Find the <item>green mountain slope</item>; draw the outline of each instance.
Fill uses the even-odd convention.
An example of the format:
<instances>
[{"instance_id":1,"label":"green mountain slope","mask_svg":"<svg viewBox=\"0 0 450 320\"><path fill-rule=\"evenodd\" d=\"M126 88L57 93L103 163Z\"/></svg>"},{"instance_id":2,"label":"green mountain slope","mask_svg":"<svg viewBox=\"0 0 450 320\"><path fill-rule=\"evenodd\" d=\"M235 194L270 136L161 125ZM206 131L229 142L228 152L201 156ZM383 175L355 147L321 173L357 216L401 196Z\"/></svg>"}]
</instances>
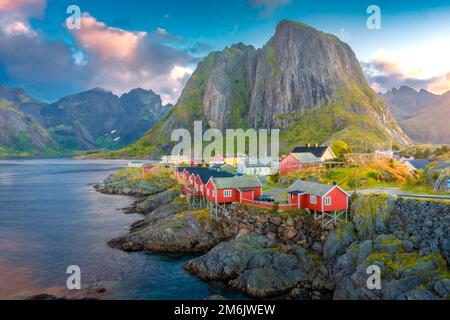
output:
<instances>
[{"instance_id":1,"label":"green mountain slope","mask_svg":"<svg viewBox=\"0 0 450 320\"><path fill-rule=\"evenodd\" d=\"M286 152L295 145L303 143L329 143L336 139L348 141L354 150L363 149L367 145L372 148L394 144L404 145L410 142L407 136L403 133L385 105L370 88L364 76L358 61L350 47L334 36L321 32L301 23L290 21L283 21L278 24L275 34L263 48L259 49L241 44L234 45L219 52L213 52L200 63L185 87L174 109L159 123L135 143L113 154L115 156L155 157L171 151L173 145L170 141L170 136L173 129L180 128L192 129L194 120L202 120L205 128L209 127L224 130L228 128L277 128L281 130L281 151Z\"/></svg>"},{"instance_id":2,"label":"green mountain slope","mask_svg":"<svg viewBox=\"0 0 450 320\"><path fill-rule=\"evenodd\" d=\"M139 138L170 111L171 105L163 106L160 96L149 90L135 89L119 97L108 91L98 88L65 97L54 103L48 104L36 100L28 96L21 88L7 88L0 86L0 98L14 106L15 110L28 117L32 120L32 125L38 124L51 138L54 143L52 152L62 155L68 155L85 150L106 149L118 149L131 143ZM4 148L3 155L4 157L9 149L13 154L17 154L14 150L21 150L25 153L36 154L36 150L30 147L29 151L24 145L14 145L15 140L4 137L0 141L0 145L9 145L9 148ZM11 130L4 123L0 129L6 132Z\"/></svg>"},{"instance_id":3,"label":"green mountain slope","mask_svg":"<svg viewBox=\"0 0 450 320\"><path fill-rule=\"evenodd\" d=\"M0 98L0 157L4 157L8 156L12 157L17 156L25 157L34 156L47 156L52 154L56 145L45 129L41 126L30 116L26 115L10 102Z\"/></svg>"}]
</instances>

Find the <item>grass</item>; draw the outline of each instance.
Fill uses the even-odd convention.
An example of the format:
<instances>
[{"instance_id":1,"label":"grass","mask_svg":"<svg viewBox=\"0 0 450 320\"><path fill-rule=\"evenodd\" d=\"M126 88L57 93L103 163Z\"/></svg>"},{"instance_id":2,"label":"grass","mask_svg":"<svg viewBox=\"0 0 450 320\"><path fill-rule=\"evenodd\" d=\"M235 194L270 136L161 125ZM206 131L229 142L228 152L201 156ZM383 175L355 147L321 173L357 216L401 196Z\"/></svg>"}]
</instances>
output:
<instances>
[{"instance_id":1,"label":"grass","mask_svg":"<svg viewBox=\"0 0 450 320\"><path fill-rule=\"evenodd\" d=\"M379 252L377 253L372 253L366 260L368 263L381 262L394 274L399 270L408 270L416 267L422 264L429 264L433 263L437 266L434 270L430 271L430 277L434 274L438 274L442 277L446 278L450 278L450 273L446 267L446 263L442 256L438 253L434 253L424 256L422 256L417 253L397 253L393 254L386 252Z\"/></svg>"},{"instance_id":2,"label":"grass","mask_svg":"<svg viewBox=\"0 0 450 320\"><path fill-rule=\"evenodd\" d=\"M304 169L299 172L287 175L290 181L294 181L295 179L310 180L316 181L322 183L331 184L335 182L341 187L347 190L353 190L356 186L361 189L395 187L397 188L410 186L415 184L418 178L417 175L409 173L407 169L399 163L386 160L387 161L378 161L354 167L350 166L326 169L324 168L314 168Z\"/></svg>"}]
</instances>

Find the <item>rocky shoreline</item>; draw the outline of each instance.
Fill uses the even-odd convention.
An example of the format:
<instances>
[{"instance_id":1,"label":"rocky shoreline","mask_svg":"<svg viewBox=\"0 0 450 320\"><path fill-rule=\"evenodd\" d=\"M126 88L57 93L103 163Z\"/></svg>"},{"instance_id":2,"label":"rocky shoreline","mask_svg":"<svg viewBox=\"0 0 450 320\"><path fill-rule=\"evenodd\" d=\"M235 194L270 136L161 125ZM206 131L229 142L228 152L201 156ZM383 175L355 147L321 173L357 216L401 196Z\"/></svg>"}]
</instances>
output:
<instances>
[{"instance_id":1,"label":"rocky shoreline","mask_svg":"<svg viewBox=\"0 0 450 320\"><path fill-rule=\"evenodd\" d=\"M140 198L129 211L143 213L145 217L131 226L128 234L109 241L111 247L126 251L172 252L204 254L189 261L184 267L186 271L206 281L221 282L253 298L315 299L448 299L450 295L450 205L446 203L398 199L386 196L369 195L352 198L349 223L323 229L310 213L301 210L280 214L235 204L214 218L207 210L188 210L187 203L175 181L169 177L141 180L120 173L111 176L95 187L98 192L133 195ZM368 290L367 285L367 267L377 265L381 271L381 289Z\"/></svg>"}]
</instances>

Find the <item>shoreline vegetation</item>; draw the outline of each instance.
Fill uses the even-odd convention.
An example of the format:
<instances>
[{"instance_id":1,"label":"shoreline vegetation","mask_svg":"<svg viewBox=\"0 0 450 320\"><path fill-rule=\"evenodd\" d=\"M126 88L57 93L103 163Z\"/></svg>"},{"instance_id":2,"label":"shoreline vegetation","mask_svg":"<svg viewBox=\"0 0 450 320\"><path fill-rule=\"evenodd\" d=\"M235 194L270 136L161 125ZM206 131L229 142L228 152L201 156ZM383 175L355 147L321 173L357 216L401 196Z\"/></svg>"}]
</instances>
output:
<instances>
[{"instance_id":1,"label":"shoreline vegetation","mask_svg":"<svg viewBox=\"0 0 450 320\"><path fill-rule=\"evenodd\" d=\"M128 252L143 251L156 253L169 252L200 255L186 262L183 269L207 282L218 282L253 298L269 298L310 300L349 299L450 299L450 220L450 203L405 199L384 195L365 195L351 196L350 222L323 229L310 213L304 210L281 213L258 209L239 204L232 205L216 217L211 214L208 209L190 210L169 168L145 175L139 169L125 168L110 176L96 186L96 190L103 193L132 195L138 198L133 207L125 209L125 213L142 213L144 218L131 225L128 233L108 242L111 247ZM382 289L369 290L366 286L367 275L366 270L371 265L379 266L382 273Z\"/></svg>"}]
</instances>

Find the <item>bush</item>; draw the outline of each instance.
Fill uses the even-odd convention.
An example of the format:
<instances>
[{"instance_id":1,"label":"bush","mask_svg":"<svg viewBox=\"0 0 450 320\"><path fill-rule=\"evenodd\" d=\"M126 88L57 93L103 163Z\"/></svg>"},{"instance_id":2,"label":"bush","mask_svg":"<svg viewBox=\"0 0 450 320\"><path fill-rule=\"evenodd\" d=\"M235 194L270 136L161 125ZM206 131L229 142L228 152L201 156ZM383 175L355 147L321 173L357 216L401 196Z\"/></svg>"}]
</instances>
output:
<instances>
[{"instance_id":1,"label":"bush","mask_svg":"<svg viewBox=\"0 0 450 320\"><path fill-rule=\"evenodd\" d=\"M342 159L344 155L352 152L351 148L350 147L346 142L342 141L334 141L331 146L331 148L333 152L336 156L337 158Z\"/></svg>"}]
</instances>

